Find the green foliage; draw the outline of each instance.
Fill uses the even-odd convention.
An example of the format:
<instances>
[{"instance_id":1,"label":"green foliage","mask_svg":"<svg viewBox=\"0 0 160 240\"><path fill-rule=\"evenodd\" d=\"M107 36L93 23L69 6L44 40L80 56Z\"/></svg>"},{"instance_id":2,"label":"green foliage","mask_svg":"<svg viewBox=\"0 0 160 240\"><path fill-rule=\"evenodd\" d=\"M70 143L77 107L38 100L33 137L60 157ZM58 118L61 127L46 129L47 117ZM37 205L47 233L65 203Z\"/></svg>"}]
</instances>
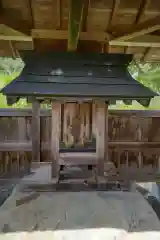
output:
<instances>
[{"instance_id":1,"label":"green foliage","mask_svg":"<svg viewBox=\"0 0 160 240\"><path fill-rule=\"evenodd\" d=\"M148 87L157 92L160 92L160 65L158 64L143 64L135 62L131 62L133 63L129 66L129 70L131 74L131 75L144 85ZM0 89L2 88L18 76L22 70L24 65L20 58L15 60L10 58L0 58ZM139 102L133 101L133 102L132 106L128 106L126 105L121 101L120 101L114 106L110 106L110 108L115 109L160 109L160 97L157 97L152 100L150 105L149 108L145 108L138 103ZM19 108L30 107L30 105L23 99L20 100L20 101L12 106L13 107ZM7 108L6 98L1 93L0 96L0 108ZM51 106L47 104L43 104L42 107L47 108Z\"/></svg>"},{"instance_id":2,"label":"green foliage","mask_svg":"<svg viewBox=\"0 0 160 240\"><path fill-rule=\"evenodd\" d=\"M129 66L129 70L132 75L140 82L144 85L152 89L153 91L160 92L160 65L158 64L148 64L150 63L143 64L135 62L131 62L133 63Z\"/></svg>"},{"instance_id":3,"label":"green foliage","mask_svg":"<svg viewBox=\"0 0 160 240\"><path fill-rule=\"evenodd\" d=\"M19 58L18 59L8 58L4 57L6 58L0 58L0 74L9 76L21 72L22 68L23 70L24 65L23 61Z\"/></svg>"},{"instance_id":4,"label":"green foliage","mask_svg":"<svg viewBox=\"0 0 160 240\"><path fill-rule=\"evenodd\" d=\"M129 67L130 74L138 81L142 83L144 86L148 87L154 91L158 93L160 92L160 65L158 64L151 64L147 63L143 64L138 62L133 61ZM155 97L155 98L151 100L150 106L147 108L146 108L141 105L136 101L133 101L133 102L132 106L128 106L126 105L121 101L120 101L115 105L117 106L111 106L112 109L134 109L139 110L143 109L148 110L154 109L155 110L159 110L160 108L160 97Z\"/></svg>"},{"instance_id":5,"label":"green foliage","mask_svg":"<svg viewBox=\"0 0 160 240\"><path fill-rule=\"evenodd\" d=\"M4 74L0 74L0 89L2 88L9 83L19 75L19 73L15 72L14 73L10 75ZM1 94L0 95L0 108L10 108L10 106L8 106L6 101L6 97ZM17 102L17 103L12 106L14 108L18 107L19 108L28 107L28 106L25 99L21 99L21 100Z\"/></svg>"}]
</instances>

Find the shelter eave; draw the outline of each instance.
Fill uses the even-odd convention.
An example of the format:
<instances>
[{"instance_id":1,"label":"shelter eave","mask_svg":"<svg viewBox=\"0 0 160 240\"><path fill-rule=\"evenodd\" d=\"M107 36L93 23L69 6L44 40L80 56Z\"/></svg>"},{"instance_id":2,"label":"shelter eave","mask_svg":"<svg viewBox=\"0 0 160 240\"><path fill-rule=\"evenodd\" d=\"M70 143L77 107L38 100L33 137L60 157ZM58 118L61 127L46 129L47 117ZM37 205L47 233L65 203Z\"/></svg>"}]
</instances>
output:
<instances>
[{"instance_id":1,"label":"shelter eave","mask_svg":"<svg viewBox=\"0 0 160 240\"><path fill-rule=\"evenodd\" d=\"M144 106L149 106L150 101L156 94L153 92L147 89L147 93L143 94L139 92L139 96L136 90L134 95L129 94L128 95L129 91L124 89L124 86L120 86L123 88L124 92L120 95L120 91L116 93L115 92L111 94L113 90L114 89L119 87L115 86L112 86L112 90L109 89L107 85L108 92L104 93L96 91L97 89L97 85L96 87L93 94L92 93L91 86L88 92L78 92L68 92L66 88L64 88L64 93L62 87L63 86L60 86L61 92L57 93L49 87L50 91L51 92L45 92L44 86L43 88L43 92L37 91L33 92L29 91L23 92L24 91L17 92L17 88L16 87L16 91L8 91L7 88L1 92L6 95L7 99L7 104L11 105L15 103L21 98L26 98L28 102L32 102L34 99L38 99L40 101L46 101L51 100L69 102L75 102L77 101L88 102L96 100L100 100L104 101L109 102L110 105L115 104L117 100L123 100L126 105L128 105L132 104L132 101L135 100L137 101ZM24 87L27 91L27 87L24 86ZM82 89L86 88L83 85ZM30 85L29 89L32 89ZM78 89L81 89L78 87L77 85Z\"/></svg>"},{"instance_id":2,"label":"shelter eave","mask_svg":"<svg viewBox=\"0 0 160 240\"><path fill-rule=\"evenodd\" d=\"M27 95L29 96L23 95L19 96L13 95L6 95L7 105L11 106L16 103L21 99L27 99L25 100L29 103L31 103L37 99L40 102L45 102L47 103L51 101L56 101L64 103L68 102L72 103L77 102L81 103L84 102L91 102L98 101L100 100L105 102L109 105L114 105L118 102L116 101L123 101L125 105L132 105L132 103L134 100L141 104L142 106L147 107L150 105L150 102L153 97L147 98L146 97L142 98L133 97L131 98L127 97L127 98L122 97L124 98L119 97L118 100L116 97L96 96L98 97L92 96L88 97L84 96L58 96L60 95L54 96L56 95L51 96L45 95L40 95L37 94L33 95Z\"/></svg>"},{"instance_id":3,"label":"shelter eave","mask_svg":"<svg viewBox=\"0 0 160 240\"><path fill-rule=\"evenodd\" d=\"M126 100L125 103L128 104L128 100L145 100L149 101L152 97L158 95L134 79L132 77L129 73L127 67L131 59L132 59L130 55L118 54L93 54L89 55L77 53L57 53L53 52L37 57L37 54L29 54L25 59L26 64L21 74L14 80L0 91L7 96L26 97L37 97L42 99L46 98L63 99L72 98L76 99L87 100L101 99L106 100Z\"/></svg>"},{"instance_id":4,"label":"shelter eave","mask_svg":"<svg viewBox=\"0 0 160 240\"><path fill-rule=\"evenodd\" d=\"M151 98L157 95L157 94L153 92L149 89L140 84L124 84L118 83L118 78L116 84L100 84L76 83L67 83L37 82L17 81L15 80L0 91L5 95L24 96L30 96L55 97L72 97L97 98L109 98L122 99L126 99L126 98L135 100L138 99Z\"/></svg>"}]
</instances>

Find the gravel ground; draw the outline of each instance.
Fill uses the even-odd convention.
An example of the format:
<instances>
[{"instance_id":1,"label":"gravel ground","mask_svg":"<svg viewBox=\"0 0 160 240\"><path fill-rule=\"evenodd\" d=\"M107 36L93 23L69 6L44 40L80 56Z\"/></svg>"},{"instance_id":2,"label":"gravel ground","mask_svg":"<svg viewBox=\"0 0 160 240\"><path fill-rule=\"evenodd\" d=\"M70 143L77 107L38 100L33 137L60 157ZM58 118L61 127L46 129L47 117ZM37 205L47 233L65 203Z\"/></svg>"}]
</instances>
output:
<instances>
[{"instance_id":1,"label":"gravel ground","mask_svg":"<svg viewBox=\"0 0 160 240\"><path fill-rule=\"evenodd\" d=\"M3 237L2 239L15 239L39 239L43 238L61 240L59 239L64 239L68 240L73 239L87 239L89 238L98 240L101 239L113 240L118 239L140 239L143 237L148 240L151 239L160 239L160 223L155 213L139 192L92 192L48 193L22 193L17 186L12 192L10 196L0 208L0 231Z\"/></svg>"},{"instance_id":2,"label":"gravel ground","mask_svg":"<svg viewBox=\"0 0 160 240\"><path fill-rule=\"evenodd\" d=\"M4 203L7 198L11 195L13 190L15 186L15 184L9 183L8 180L5 184L4 182L0 184L0 206Z\"/></svg>"},{"instance_id":3,"label":"gravel ground","mask_svg":"<svg viewBox=\"0 0 160 240\"><path fill-rule=\"evenodd\" d=\"M110 240L120 239L127 240L135 239L156 240L160 239L160 222L157 216L160 217L160 203L152 196L148 194L148 191L141 187L138 188L140 193L133 188L132 192L113 192L109 191L101 192L63 192L65 193L51 192L39 193L33 192L25 193L20 190L21 181L13 183L4 180L0 182L0 239L39 239L43 238L60 240L85 239L89 238L95 240L105 239ZM23 178L26 180L32 179L47 181L48 171L47 167L43 165L43 175L39 168L33 175Z\"/></svg>"}]
</instances>

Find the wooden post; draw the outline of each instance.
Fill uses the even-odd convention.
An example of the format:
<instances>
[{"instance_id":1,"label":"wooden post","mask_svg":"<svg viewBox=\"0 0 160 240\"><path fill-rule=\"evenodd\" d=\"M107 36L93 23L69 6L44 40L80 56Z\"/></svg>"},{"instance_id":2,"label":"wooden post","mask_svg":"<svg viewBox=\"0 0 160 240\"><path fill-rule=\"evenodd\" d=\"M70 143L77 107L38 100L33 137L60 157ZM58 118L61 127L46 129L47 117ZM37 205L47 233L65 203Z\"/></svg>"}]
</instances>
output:
<instances>
[{"instance_id":1,"label":"wooden post","mask_svg":"<svg viewBox=\"0 0 160 240\"><path fill-rule=\"evenodd\" d=\"M26 118L24 117L19 117L18 120L18 138L19 142L25 142L26 140ZM19 171L21 168L21 166L25 168L25 167L28 168L28 158L26 162L25 160L25 156L24 158L25 153L23 152L19 152L18 155L18 159L17 159L19 166Z\"/></svg>"},{"instance_id":2,"label":"wooden post","mask_svg":"<svg viewBox=\"0 0 160 240\"><path fill-rule=\"evenodd\" d=\"M104 167L105 159L107 162L108 158L108 143L107 145L108 139L108 117L107 104L103 102L99 103L97 103L96 112L96 150L98 162L98 176L104 176L104 171L105 171Z\"/></svg>"},{"instance_id":3,"label":"wooden post","mask_svg":"<svg viewBox=\"0 0 160 240\"><path fill-rule=\"evenodd\" d=\"M32 103L32 161L35 162L40 162L40 102L38 100L34 100Z\"/></svg>"},{"instance_id":4,"label":"wooden post","mask_svg":"<svg viewBox=\"0 0 160 240\"><path fill-rule=\"evenodd\" d=\"M137 158L138 156L138 168L142 168L143 166L142 152L143 151L139 151L138 154ZM142 134L141 127L139 124L137 131L138 131L137 135L137 139L138 141L142 141Z\"/></svg>"},{"instance_id":5,"label":"wooden post","mask_svg":"<svg viewBox=\"0 0 160 240\"><path fill-rule=\"evenodd\" d=\"M160 173L160 155L158 158L158 167L157 172Z\"/></svg>"},{"instance_id":6,"label":"wooden post","mask_svg":"<svg viewBox=\"0 0 160 240\"><path fill-rule=\"evenodd\" d=\"M53 101L52 104L52 125L51 142L51 146L52 164L52 176L53 178L57 178L58 177L59 167L59 142L60 138L61 122L61 104Z\"/></svg>"},{"instance_id":7,"label":"wooden post","mask_svg":"<svg viewBox=\"0 0 160 240\"><path fill-rule=\"evenodd\" d=\"M70 0L69 16L68 27L68 51L75 51L77 48L78 43L79 39L79 36L81 29L83 17L84 7L86 5L84 0Z\"/></svg>"}]
</instances>

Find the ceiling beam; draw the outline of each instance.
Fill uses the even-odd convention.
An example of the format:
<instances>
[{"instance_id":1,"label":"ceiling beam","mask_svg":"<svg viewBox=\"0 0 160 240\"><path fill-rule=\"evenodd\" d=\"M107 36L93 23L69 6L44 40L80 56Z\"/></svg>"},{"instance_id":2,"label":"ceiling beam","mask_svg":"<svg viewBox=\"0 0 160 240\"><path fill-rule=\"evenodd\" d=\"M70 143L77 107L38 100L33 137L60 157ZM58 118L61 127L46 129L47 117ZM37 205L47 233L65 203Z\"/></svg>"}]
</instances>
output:
<instances>
[{"instance_id":1,"label":"ceiling beam","mask_svg":"<svg viewBox=\"0 0 160 240\"><path fill-rule=\"evenodd\" d=\"M111 11L109 21L108 26L109 28L112 24L112 20L113 21L116 14L118 8L120 4L120 0L113 0L112 10Z\"/></svg>"},{"instance_id":2,"label":"ceiling beam","mask_svg":"<svg viewBox=\"0 0 160 240\"><path fill-rule=\"evenodd\" d=\"M138 38L131 39L124 41L122 41L118 39L111 40L109 43L109 45L114 46L119 46L136 47L151 47L155 48L160 47L160 36L148 35L143 35L145 36L136 37Z\"/></svg>"},{"instance_id":3,"label":"ceiling beam","mask_svg":"<svg viewBox=\"0 0 160 240\"><path fill-rule=\"evenodd\" d=\"M142 36L126 41L118 41L120 40L110 38L107 33L103 32L99 33L95 31L96 32L81 32L79 35L79 40L86 41L95 41L101 43L105 43L109 42L109 45L113 46L117 46L146 47L160 47L160 36L150 35L146 35ZM31 35L29 36L22 35L21 33L16 32L16 36L12 31L8 33L1 31L1 27L0 29L0 40L19 41L25 41L29 42L33 40L34 39L50 39L59 40L59 39L63 40L67 40L68 38L68 32L65 30L56 30L36 29L32 29L31 31Z\"/></svg>"},{"instance_id":4,"label":"ceiling beam","mask_svg":"<svg viewBox=\"0 0 160 240\"><path fill-rule=\"evenodd\" d=\"M125 33L121 36L116 37L114 40L123 41L129 40L143 35L151 33L160 29L160 16L158 16L152 19L147 20L141 23L137 24L132 27L131 26L129 31Z\"/></svg>"},{"instance_id":5,"label":"ceiling beam","mask_svg":"<svg viewBox=\"0 0 160 240\"><path fill-rule=\"evenodd\" d=\"M75 51L77 48L80 33L82 24L84 9L84 0L70 0L69 18L68 25L68 51Z\"/></svg>"},{"instance_id":6,"label":"ceiling beam","mask_svg":"<svg viewBox=\"0 0 160 240\"><path fill-rule=\"evenodd\" d=\"M57 16L58 14L57 19L57 28L59 28L60 29L62 25L62 0L57 0L57 6L58 4L57 9Z\"/></svg>"},{"instance_id":7,"label":"ceiling beam","mask_svg":"<svg viewBox=\"0 0 160 240\"><path fill-rule=\"evenodd\" d=\"M55 30L37 29L32 29L31 34L31 35L33 38L42 39L56 39L67 40L68 38L68 32L65 30ZM80 31L78 40L92 41L103 42L107 42L108 40L108 34L105 32L100 32L94 31L96 32L81 32Z\"/></svg>"},{"instance_id":8,"label":"ceiling beam","mask_svg":"<svg viewBox=\"0 0 160 240\"><path fill-rule=\"evenodd\" d=\"M7 27L7 31L3 31L2 30L2 26L0 26L0 40L19 41L25 41L29 42L33 40L34 39L44 39L63 40L68 40L68 31L64 30L60 30L42 29L32 29L31 32L30 36L28 36L24 35L19 32L8 31L9 30ZM79 40L86 41L94 41L102 43L105 42L109 42L109 40L108 40L110 35L104 32L99 33L95 31L96 32L81 32L79 35Z\"/></svg>"},{"instance_id":9,"label":"ceiling beam","mask_svg":"<svg viewBox=\"0 0 160 240\"><path fill-rule=\"evenodd\" d=\"M87 25L88 13L90 5L90 0L86 0L85 3L83 11L82 24L82 31L86 32L87 30Z\"/></svg>"},{"instance_id":10,"label":"ceiling beam","mask_svg":"<svg viewBox=\"0 0 160 240\"><path fill-rule=\"evenodd\" d=\"M23 20L18 19L15 15L12 15L4 13L0 13L0 24L2 24L8 26L8 27L13 29L26 35L30 35L30 28L27 22Z\"/></svg>"}]
</instances>

